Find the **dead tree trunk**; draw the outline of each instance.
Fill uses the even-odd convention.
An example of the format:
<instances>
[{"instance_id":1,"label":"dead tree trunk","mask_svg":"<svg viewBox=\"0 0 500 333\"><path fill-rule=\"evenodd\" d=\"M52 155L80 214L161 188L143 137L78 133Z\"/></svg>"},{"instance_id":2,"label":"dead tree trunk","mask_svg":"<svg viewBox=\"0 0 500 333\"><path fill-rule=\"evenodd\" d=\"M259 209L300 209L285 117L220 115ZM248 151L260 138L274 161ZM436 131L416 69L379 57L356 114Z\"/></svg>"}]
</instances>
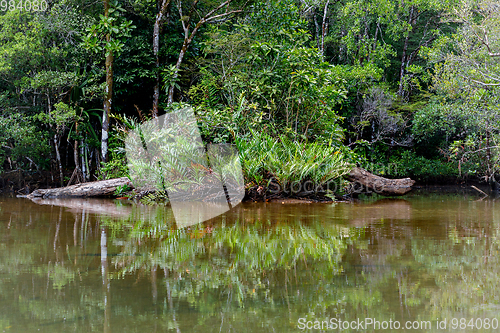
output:
<instances>
[{"instance_id":1,"label":"dead tree trunk","mask_svg":"<svg viewBox=\"0 0 500 333\"><path fill-rule=\"evenodd\" d=\"M345 176L347 180L360 184L370 190L378 194L386 196L394 196L403 195L409 192L412 188L415 182L409 178L399 179L389 179L371 174L371 173L361 168L355 167L349 174Z\"/></svg>"},{"instance_id":2,"label":"dead tree trunk","mask_svg":"<svg viewBox=\"0 0 500 333\"><path fill-rule=\"evenodd\" d=\"M131 190L133 187L131 181L126 177L119 178L85 183L60 188L50 189L39 189L26 196L20 196L22 197L26 197L30 199L37 198L47 199L48 198L61 198L96 197L100 197L113 195L113 194L119 186L128 186Z\"/></svg>"}]
</instances>

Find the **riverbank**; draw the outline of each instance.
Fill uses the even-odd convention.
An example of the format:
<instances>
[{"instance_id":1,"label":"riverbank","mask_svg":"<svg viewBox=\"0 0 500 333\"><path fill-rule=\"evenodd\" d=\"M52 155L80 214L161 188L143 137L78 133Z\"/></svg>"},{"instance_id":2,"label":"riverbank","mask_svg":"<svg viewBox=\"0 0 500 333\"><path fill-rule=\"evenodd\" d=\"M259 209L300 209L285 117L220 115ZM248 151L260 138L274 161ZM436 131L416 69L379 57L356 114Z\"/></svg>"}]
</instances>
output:
<instances>
[{"instance_id":1,"label":"riverbank","mask_svg":"<svg viewBox=\"0 0 500 333\"><path fill-rule=\"evenodd\" d=\"M290 190L276 191L277 185L271 182L268 187L260 185L247 184L243 201L248 202L271 202L275 201L312 202L325 202L349 200L364 195L373 195L374 191L353 186L347 180L339 180L328 190L321 188L315 191L309 191L303 190L296 192ZM59 188L60 184L51 172L35 172L16 170L0 174L0 194L26 195L38 189L52 189ZM480 193L471 186L473 186L489 194L491 190L488 184L475 177L464 177L444 176L442 177L430 177L417 179L413 187L413 192L423 189L430 191L447 193L450 191L455 192L459 189ZM121 187L106 194L107 197L138 201L146 203L160 203L168 201L168 197L164 191L157 191L152 188L133 189L125 187Z\"/></svg>"},{"instance_id":2,"label":"riverbank","mask_svg":"<svg viewBox=\"0 0 500 333\"><path fill-rule=\"evenodd\" d=\"M321 203L364 200L370 198L383 198L383 196L370 191L366 191L358 193L331 194L321 193L315 193L296 195L289 193L283 193L279 194L271 193L263 187L254 187L246 189L242 202L274 202L290 204L299 203ZM490 196L497 196L486 183L477 181L479 180L470 180L452 184L428 184L416 183L412 190L406 196L442 194L476 195L480 197L485 197L483 192ZM165 204L169 202L168 195L163 191L157 191L153 189L142 188L124 191L115 191L99 198L110 198L129 201L148 205ZM21 188L21 191L0 192L12 196L26 196ZM35 193L40 192L35 189Z\"/></svg>"},{"instance_id":3,"label":"riverbank","mask_svg":"<svg viewBox=\"0 0 500 333\"><path fill-rule=\"evenodd\" d=\"M282 182L273 176L260 182L261 185L251 182L244 184L243 176L239 179L232 179L220 176L226 173L216 174L209 170L204 174L198 175L198 179L187 179L170 184L167 191L163 190L157 190L157 185L151 184L135 187L141 182L132 182L129 177L124 177L81 183L53 188L37 189L28 194L18 194L19 197L25 197L32 199L114 197L142 200L144 196L152 203L173 200L172 194L182 201L195 201L212 202L229 201L233 204L241 202L246 196L246 201L260 201L267 202L273 200L294 199L315 202L327 202L354 198L364 193L374 193L384 196L400 196L410 192L415 181L409 178L399 179L391 179L378 176L358 167L347 169L341 174L334 178L324 178L319 182L315 182L307 177L291 182L285 178ZM220 186L221 178L224 178L224 185ZM29 192L28 185L23 191Z\"/></svg>"}]
</instances>

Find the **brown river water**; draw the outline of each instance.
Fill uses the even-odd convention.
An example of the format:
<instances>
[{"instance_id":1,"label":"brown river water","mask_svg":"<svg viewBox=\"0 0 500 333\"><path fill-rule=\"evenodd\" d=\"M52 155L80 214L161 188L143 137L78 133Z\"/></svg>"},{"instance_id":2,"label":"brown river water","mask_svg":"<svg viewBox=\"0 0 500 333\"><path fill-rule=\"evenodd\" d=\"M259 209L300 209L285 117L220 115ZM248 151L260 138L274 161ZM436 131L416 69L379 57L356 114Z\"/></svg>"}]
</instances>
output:
<instances>
[{"instance_id":1,"label":"brown river water","mask_svg":"<svg viewBox=\"0 0 500 333\"><path fill-rule=\"evenodd\" d=\"M0 198L0 332L341 332L446 332L500 332L500 201L490 198L480 200L476 194L457 193L437 194L420 192L397 199L367 199L357 203L315 204L244 203L207 222L185 228L177 228L170 207L133 205L121 200L59 200L37 203L21 198Z\"/></svg>"}]
</instances>

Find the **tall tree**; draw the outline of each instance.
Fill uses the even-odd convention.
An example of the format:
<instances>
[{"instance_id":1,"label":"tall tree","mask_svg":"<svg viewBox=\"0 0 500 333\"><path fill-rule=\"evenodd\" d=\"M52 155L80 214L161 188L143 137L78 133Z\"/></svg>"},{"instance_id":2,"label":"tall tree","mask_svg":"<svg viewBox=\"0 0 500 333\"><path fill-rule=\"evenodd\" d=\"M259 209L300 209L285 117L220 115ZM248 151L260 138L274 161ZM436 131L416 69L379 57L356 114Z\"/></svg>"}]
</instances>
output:
<instances>
[{"instance_id":1,"label":"tall tree","mask_svg":"<svg viewBox=\"0 0 500 333\"><path fill-rule=\"evenodd\" d=\"M155 17L154 29L153 34L153 51L155 58L156 80L154 88L153 99L153 108L152 115L155 119L158 115L158 111L160 88L160 82L161 78L160 71L160 59L159 54L160 40L160 36L163 26L163 25L168 18L170 14L168 10L170 6L171 0L162 0L158 2L158 12Z\"/></svg>"},{"instance_id":2,"label":"tall tree","mask_svg":"<svg viewBox=\"0 0 500 333\"><path fill-rule=\"evenodd\" d=\"M112 103L113 81L113 65L114 57L112 48L106 48L105 68L106 76L105 91L104 98L102 123L101 146L101 157L103 162L107 162L108 154L108 142L109 122L109 118L111 110ZM109 20L109 11L110 7L109 0L103 0L104 10L104 17L106 21ZM105 37L106 45L109 45L111 41L111 33L107 32Z\"/></svg>"},{"instance_id":3,"label":"tall tree","mask_svg":"<svg viewBox=\"0 0 500 333\"><path fill-rule=\"evenodd\" d=\"M121 15L125 10L115 1L112 5L110 0L103 0L104 11L98 22L87 29L87 34L84 38L84 44L87 48L97 52L105 52L105 81L101 140L101 158L103 162L107 162L108 154L109 120L112 106L113 90L113 65L115 58L119 54L123 47L124 43L123 38L130 37L131 30L135 28L130 21L124 19Z\"/></svg>"}]
</instances>

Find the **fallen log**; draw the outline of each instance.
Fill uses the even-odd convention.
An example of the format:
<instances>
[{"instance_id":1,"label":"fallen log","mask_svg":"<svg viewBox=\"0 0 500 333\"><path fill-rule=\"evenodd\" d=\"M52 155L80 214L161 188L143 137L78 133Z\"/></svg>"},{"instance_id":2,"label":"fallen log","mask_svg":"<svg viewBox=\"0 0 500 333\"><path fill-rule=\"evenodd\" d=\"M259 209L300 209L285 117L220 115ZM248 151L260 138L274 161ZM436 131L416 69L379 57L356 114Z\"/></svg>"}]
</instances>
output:
<instances>
[{"instance_id":1,"label":"fallen log","mask_svg":"<svg viewBox=\"0 0 500 333\"><path fill-rule=\"evenodd\" d=\"M351 170L351 172L345 176L346 179L353 182L358 183L364 186L372 192L386 196L394 196L403 195L411 191L413 184L414 186L415 181L409 178L399 179L390 179L378 176L375 175L361 168L356 167Z\"/></svg>"},{"instance_id":2,"label":"fallen log","mask_svg":"<svg viewBox=\"0 0 500 333\"><path fill-rule=\"evenodd\" d=\"M25 197L30 199L39 198L45 199L52 198L74 198L97 197L109 196L113 194L118 187L127 185L130 190L134 188L131 181L126 177L112 179L78 184L60 188L48 189L38 189L27 195L17 196L20 197Z\"/></svg>"}]
</instances>

